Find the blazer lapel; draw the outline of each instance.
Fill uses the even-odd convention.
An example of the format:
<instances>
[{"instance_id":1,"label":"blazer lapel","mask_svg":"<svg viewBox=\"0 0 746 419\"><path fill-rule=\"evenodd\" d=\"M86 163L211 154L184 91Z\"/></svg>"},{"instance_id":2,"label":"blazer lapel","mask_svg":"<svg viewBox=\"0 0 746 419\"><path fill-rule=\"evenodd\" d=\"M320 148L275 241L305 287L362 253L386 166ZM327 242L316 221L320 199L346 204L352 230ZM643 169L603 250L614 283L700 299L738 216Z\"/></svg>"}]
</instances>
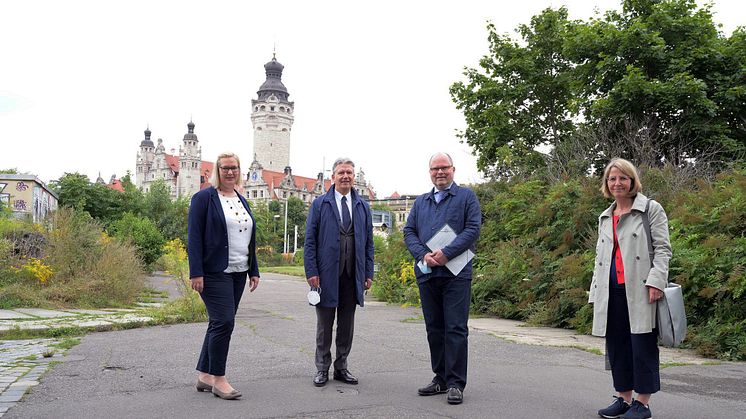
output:
<instances>
[{"instance_id":1,"label":"blazer lapel","mask_svg":"<svg viewBox=\"0 0 746 419\"><path fill-rule=\"evenodd\" d=\"M217 216L222 224L223 230L227 232L227 224L225 219L225 215L223 211L222 204L220 203L220 199L216 189L213 188L211 195L211 202L214 207L214 211L216 212Z\"/></svg>"},{"instance_id":2,"label":"blazer lapel","mask_svg":"<svg viewBox=\"0 0 746 419\"><path fill-rule=\"evenodd\" d=\"M339 229L341 230L341 219L339 211L336 204L336 199L334 185L327 193L324 198L324 201L329 203L331 206Z\"/></svg>"}]
</instances>

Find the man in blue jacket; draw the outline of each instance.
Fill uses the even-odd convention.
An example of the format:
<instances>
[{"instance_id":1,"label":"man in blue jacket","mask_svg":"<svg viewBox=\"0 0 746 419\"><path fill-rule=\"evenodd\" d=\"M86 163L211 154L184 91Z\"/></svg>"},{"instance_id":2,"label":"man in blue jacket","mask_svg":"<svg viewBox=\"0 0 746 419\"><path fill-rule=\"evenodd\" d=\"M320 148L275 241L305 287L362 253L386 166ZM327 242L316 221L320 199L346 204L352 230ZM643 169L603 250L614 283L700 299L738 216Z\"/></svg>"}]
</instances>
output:
<instances>
[{"instance_id":1,"label":"man in blue jacket","mask_svg":"<svg viewBox=\"0 0 746 419\"><path fill-rule=\"evenodd\" d=\"M431 383L417 391L419 395L426 396L447 393L447 403L460 404L463 400L463 391L466 385L468 346L468 320L471 291L472 263L470 259L459 271L456 263L448 263L455 258L468 256L463 252L473 251L480 232L481 216L479 203L473 191L458 186L453 180L455 170L451 157L444 153L437 153L431 157L429 164L430 175L434 188L416 199L411 210L404 228L404 240L415 261L415 272L418 284L430 351L432 371L436 374ZM430 249L427 244L446 224L456 235L445 247Z\"/></svg>"},{"instance_id":2,"label":"man in blue jacket","mask_svg":"<svg viewBox=\"0 0 746 419\"><path fill-rule=\"evenodd\" d=\"M320 387L326 385L331 364L331 351L332 333L335 316L337 317L336 354L333 379L350 384L357 384L359 380L348 371L347 359L352 345L356 305L364 306L364 291L372 285L374 252L371 214L368 204L354 190L354 164L349 158L339 158L333 163L332 174L333 186L326 194L315 199L310 208L307 221L304 249L304 265L308 283L311 287L320 288L320 302L316 305L317 325L315 362L317 371L313 381L315 386Z\"/></svg>"}]
</instances>

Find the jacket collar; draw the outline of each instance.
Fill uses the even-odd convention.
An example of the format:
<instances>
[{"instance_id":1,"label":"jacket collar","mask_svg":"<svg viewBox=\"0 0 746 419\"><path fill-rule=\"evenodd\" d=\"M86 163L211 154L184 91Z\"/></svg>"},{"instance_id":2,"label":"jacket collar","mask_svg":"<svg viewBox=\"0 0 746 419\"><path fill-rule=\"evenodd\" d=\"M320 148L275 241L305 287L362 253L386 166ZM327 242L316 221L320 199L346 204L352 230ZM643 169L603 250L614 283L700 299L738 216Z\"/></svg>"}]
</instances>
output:
<instances>
[{"instance_id":1,"label":"jacket collar","mask_svg":"<svg viewBox=\"0 0 746 419\"><path fill-rule=\"evenodd\" d=\"M446 191L446 195L455 195L458 191L459 187L457 183L454 180ZM436 188L435 190L434 186L429 193L427 195L427 199L435 200L434 196Z\"/></svg>"},{"instance_id":2,"label":"jacket collar","mask_svg":"<svg viewBox=\"0 0 746 419\"><path fill-rule=\"evenodd\" d=\"M333 184L332 186L326 193L323 198L323 202L330 202L335 203L334 207L336 208L335 188ZM350 192L350 200L353 205L357 205L359 200L358 195L353 187Z\"/></svg>"},{"instance_id":3,"label":"jacket collar","mask_svg":"<svg viewBox=\"0 0 746 419\"><path fill-rule=\"evenodd\" d=\"M631 211L645 212L645 208L649 199L643 194L638 192L634 199L632 206ZM611 217L616 206L615 201L600 215L600 218Z\"/></svg>"}]
</instances>

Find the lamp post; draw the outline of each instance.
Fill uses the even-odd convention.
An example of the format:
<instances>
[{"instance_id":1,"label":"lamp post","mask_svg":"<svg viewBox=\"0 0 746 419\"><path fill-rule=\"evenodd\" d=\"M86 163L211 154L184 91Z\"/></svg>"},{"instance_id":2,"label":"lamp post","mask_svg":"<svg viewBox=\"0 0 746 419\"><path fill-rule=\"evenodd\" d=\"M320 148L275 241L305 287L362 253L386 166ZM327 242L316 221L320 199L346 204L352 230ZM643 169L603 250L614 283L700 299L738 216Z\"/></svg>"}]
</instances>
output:
<instances>
[{"instance_id":1,"label":"lamp post","mask_svg":"<svg viewBox=\"0 0 746 419\"><path fill-rule=\"evenodd\" d=\"M277 236L276 235L277 220L278 220L280 216L279 214L274 214L273 217L274 220L273 225L273 236Z\"/></svg>"},{"instance_id":2,"label":"lamp post","mask_svg":"<svg viewBox=\"0 0 746 419\"><path fill-rule=\"evenodd\" d=\"M288 200L286 200L285 203L285 209L284 230L284 234L283 241L284 249L283 253L288 253L289 251L288 235L287 231L288 213Z\"/></svg>"}]
</instances>

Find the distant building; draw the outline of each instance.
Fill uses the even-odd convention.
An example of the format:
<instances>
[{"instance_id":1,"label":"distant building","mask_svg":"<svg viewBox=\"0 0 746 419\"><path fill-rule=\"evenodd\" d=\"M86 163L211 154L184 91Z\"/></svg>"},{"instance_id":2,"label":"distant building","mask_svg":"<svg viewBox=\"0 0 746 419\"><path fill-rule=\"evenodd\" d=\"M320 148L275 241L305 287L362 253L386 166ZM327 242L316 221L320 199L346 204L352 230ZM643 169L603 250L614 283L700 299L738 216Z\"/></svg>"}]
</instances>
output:
<instances>
[{"instance_id":1,"label":"distant building","mask_svg":"<svg viewBox=\"0 0 746 419\"><path fill-rule=\"evenodd\" d=\"M9 207L15 217L22 218L30 217L35 224L42 221L52 212L56 210L58 206L58 196L43 182L34 175L24 174L0 174L0 201L4 207Z\"/></svg>"},{"instance_id":2,"label":"distant building","mask_svg":"<svg viewBox=\"0 0 746 419\"><path fill-rule=\"evenodd\" d=\"M243 186L246 198L252 201L286 200L294 196L309 204L318 196L329 190L332 182L320 173L314 178L294 175L290 166L290 136L294 119L294 102L289 101L289 93L282 81L283 66L273 56L272 60L264 65L266 79L257 92L257 99L252 99L251 121L253 129L253 153L249 161L242 151L237 154L243 158L242 172L245 176ZM202 160L201 149L194 129L195 125L191 120L178 153L166 153L162 139L158 139L157 145L152 144L150 128L145 130L145 137L137 154L136 185L146 193L154 181L162 178L170 188L172 199L187 197L208 186L214 163ZM354 188L365 200L375 199L375 193L366 179L362 168L358 168Z\"/></svg>"},{"instance_id":3,"label":"distant building","mask_svg":"<svg viewBox=\"0 0 746 419\"><path fill-rule=\"evenodd\" d=\"M401 230L404 226L414 201L419 195L400 195L395 191L390 197L382 199L375 199L370 201L371 206L372 205L378 204L387 206L390 210L397 229ZM388 227L392 227L390 223Z\"/></svg>"},{"instance_id":4,"label":"distant building","mask_svg":"<svg viewBox=\"0 0 746 419\"><path fill-rule=\"evenodd\" d=\"M145 192L149 191L152 184L159 179L163 180L170 189L172 199L183 197L188 198L201 189L210 186L209 179L213 169L213 162L202 161L198 138L194 132L195 124L191 121L187 124L188 132L184 135L178 156L172 149L170 153L166 153L162 139L157 139L157 146L152 143L149 127L144 131L145 137L140 144L140 149L137 155L135 177L137 186Z\"/></svg>"}]
</instances>

